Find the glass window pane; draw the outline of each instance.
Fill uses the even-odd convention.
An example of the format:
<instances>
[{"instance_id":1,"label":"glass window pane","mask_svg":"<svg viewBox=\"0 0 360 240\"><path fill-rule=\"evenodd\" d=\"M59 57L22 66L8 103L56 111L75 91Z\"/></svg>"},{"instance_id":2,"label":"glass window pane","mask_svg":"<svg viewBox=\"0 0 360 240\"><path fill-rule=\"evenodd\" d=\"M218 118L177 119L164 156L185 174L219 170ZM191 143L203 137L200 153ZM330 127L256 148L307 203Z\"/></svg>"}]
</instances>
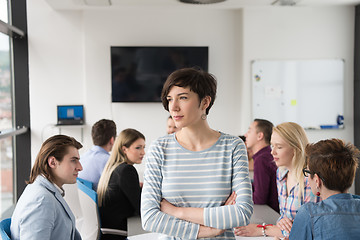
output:
<instances>
[{"instance_id":1,"label":"glass window pane","mask_svg":"<svg viewBox=\"0 0 360 240\"><path fill-rule=\"evenodd\" d=\"M0 20L4 21L2 22L8 23L8 0L0 0Z\"/></svg>"},{"instance_id":2,"label":"glass window pane","mask_svg":"<svg viewBox=\"0 0 360 240\"><path fill-rule=\"evenodd\" d=\"M12 137L7 137L9 138L0 139L0 182L1 180L0 189L0 197L1 195L0 204L1 218L4 218L3 215L7 210L11 208L14 203L14 193L13 186L14 188L13 177L13 144Z\"/></svg>"},{"instance_id":3,"label":"glass window pane","mask_svg":"<svg viewBox=\"0 0 360 240\"><path fill-rule=\"evenodd\" d=\"M11 69L10 60L10 44L9 37L1 32L0 34L0 131L6 129L12 128L12 101L11 74L10 67Z\"/></svg>"},{"instance_id":4,"label":"glass window pane","mask_svg":"<svg viewBox=\"0 0 360 240\"><path fill-rule=\"evenodd\" d=\"M11 77L10 44L10 40L8 36L0 32L0 131L7 129L12 128L12 96ZM0 139L0 208L1 218L3 218L3 213L7 210L12 206L14 202L13 179L13 172L14 168L13 159L13 144L12 137L7 137L9 138Z\"/></svg>"}]
</instances>

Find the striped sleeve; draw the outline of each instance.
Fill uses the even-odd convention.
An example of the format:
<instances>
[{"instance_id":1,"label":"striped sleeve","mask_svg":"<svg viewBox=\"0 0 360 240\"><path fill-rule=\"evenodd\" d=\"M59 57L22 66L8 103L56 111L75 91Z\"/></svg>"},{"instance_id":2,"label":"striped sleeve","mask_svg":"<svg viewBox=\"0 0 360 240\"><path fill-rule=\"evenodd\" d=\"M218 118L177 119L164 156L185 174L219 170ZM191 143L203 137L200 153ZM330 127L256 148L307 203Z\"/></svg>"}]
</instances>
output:
<instances>
[{"instance_id":1,"label":"striped sleeve","mask_svg":"<svg viewBox=\"0 0 360 240\"><path fill-rule=\"evenodd\" d=\"M162 179L163 181L162 171L164 154L160 144L153 143L146 155L146 170L144 176L144 183L141 200L141 215L142 225L145 230L153 232L161 233L183 239L196 239L199 231L199 225L182 220L166 214L160 211L160 203L162 199Z\"/></svg>"},{"instance_id":2,"label":"striped sleeve","mask_svg":"<svg viewBox=\"0 0 360 240\"><path fill-rule=\"evenodd\" d=\"M208 208L204 208L204 222L205 226L221 229L227 229L240 226L245 226L249 224L251 216L253 212L252 190L250 181L249 176L248 165L248 161L246 149L243 143L239 140L233 142L234 145L232 153L232 162L233 166L232 173L232 191L235 191L237 196L235 205L231 205Z\"/></svg>"}]
</instances>

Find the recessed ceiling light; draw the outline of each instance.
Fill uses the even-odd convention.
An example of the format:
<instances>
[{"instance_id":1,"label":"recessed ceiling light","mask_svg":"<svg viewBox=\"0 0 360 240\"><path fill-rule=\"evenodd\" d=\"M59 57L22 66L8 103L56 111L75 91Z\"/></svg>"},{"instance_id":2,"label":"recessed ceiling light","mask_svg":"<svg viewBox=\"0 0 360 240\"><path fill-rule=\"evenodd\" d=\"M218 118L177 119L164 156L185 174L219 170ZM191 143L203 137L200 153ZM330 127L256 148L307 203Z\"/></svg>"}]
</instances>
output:
<instances>
[{"instance_id":1,"label":"recessed ceiling light","mask_svg":"<svg viewBox=\"0 0 360 240\"><path fill-rule=\"evenodd\" d=\"M194 4L209 4L223 2L227 0L179 0L180 2Z\"/></svg>"},{"instance_id":2,"label":"recessed ceiling light","mask_svg":"<svg viewBox=\"0 0 360 240\"><path fill-rule=\"evenodd\" d=\"M111 4L110 0L84 0L85 5L94 6L110 6Z\"/></svg>"},{"instance_id":3,"label":"recessed ceiling light","mask_svg":"<svg viewBox=\"0 0 360 240\"><path fill-rule=\"evenodd\" d=\"M299 0L276 0L272 2L271 5L289 6L293 6L297 4L297 3L301 1Z\"/></svg>"}]
</instances>

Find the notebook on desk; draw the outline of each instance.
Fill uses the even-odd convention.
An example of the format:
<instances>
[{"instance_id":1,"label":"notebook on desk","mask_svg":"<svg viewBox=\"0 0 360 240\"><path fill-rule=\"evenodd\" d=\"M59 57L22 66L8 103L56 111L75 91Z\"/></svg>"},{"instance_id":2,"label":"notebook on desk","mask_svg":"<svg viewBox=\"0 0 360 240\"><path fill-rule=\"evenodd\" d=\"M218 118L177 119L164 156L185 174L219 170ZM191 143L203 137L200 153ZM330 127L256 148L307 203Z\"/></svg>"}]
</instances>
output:
<instances>
[{"instance_id":1,"label":"notebook on desk","mask_svg":"<svg viewBox=\"0 0 360 240\"><path fill-rule=\"evenodd\" d=\"M58 126L65 125L83 125L84 123L84 109L83 105L58 105L57 108L57 124Z\"/></svg>"}]
</instances>

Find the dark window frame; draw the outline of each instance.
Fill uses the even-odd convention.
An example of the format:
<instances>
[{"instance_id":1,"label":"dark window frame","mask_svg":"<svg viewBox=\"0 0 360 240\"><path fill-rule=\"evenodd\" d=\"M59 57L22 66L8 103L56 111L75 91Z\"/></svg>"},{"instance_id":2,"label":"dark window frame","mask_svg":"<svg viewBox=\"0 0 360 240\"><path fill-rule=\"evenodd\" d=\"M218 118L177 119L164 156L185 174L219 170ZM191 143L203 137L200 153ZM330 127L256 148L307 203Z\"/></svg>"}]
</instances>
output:
<instances>
[{"instance_id":1,"label":"dark window frame","mask_svg":"<svg viewBox=\"0 0 360 240\"><path fill-rule=\"evenodd\" d=\"M359 104L360 98L359 92L360 90L360 66L359 68L360 60L360 44L358 43L360 40L360 5L355 6L355 35L354 58L354 143L356 147L360 148L360 102ZM360 195L360 170L358 169L356 174L355 181L355 194Z\"/></svg>"},{"instance_id":2,"label":"dark window frame","mask_svg":"<svg viewBox=\"0 0 360 240\"><path fill-rule=\"evenodd\" d=\"M12 75L13 115L13 126L17 126L15 128L0 132L0 138L11 136L13 136L13 158L14 190L14 197L16 202L18 200L26 186L25 181L29 178L31 166L31 146L30 123L29 90L28 44L27 33L27 23L26 0L9 0L9 23L6 23L0 20L0 31L9 36L12 40Z\"/></svg>"}]
</instances>

